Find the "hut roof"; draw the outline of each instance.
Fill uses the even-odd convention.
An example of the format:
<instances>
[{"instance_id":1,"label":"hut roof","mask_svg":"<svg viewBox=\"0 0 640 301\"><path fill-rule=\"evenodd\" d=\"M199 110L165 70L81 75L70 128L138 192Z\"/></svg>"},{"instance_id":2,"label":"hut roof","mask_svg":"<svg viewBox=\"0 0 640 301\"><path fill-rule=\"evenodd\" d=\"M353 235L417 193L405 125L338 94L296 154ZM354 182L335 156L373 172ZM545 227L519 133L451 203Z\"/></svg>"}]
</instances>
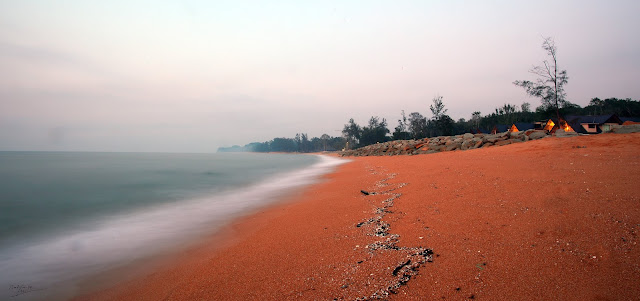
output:
<instances>
[{"instance_id":1,"label":"hut roof","mask_svg":"<svg viewBox=\"0 0 640 301\"><path fill-rule=\"evenodd\" d=\"M603 115L585 116L566 116L567 122L571 123L582 124L586 123L597 124L612 123L616 123L621 124L623 121L615 114L611 114L607 115Z\"/></svg>"}]
</instances>

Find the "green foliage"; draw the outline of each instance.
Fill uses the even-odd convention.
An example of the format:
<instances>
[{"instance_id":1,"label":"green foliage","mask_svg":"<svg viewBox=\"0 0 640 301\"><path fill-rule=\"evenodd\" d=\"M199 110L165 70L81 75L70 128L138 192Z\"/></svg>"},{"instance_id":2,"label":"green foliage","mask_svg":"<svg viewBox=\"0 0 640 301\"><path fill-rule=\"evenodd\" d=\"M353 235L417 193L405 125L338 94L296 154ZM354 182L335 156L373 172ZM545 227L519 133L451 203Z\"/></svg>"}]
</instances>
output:
<instances>
[{"instance_id":1,"label":"green foliage","mask_svg":"<svg viewBox=\"0 0 640 301\"><path fill-rule=\"evenodd\" d=\"M428 137L428 125L427 120L424 116L417 112L412 112L409 116L408 131L413 139L420 139Z\"/></svg>"},{"instance_id":2,"label":"green foliage","mask_svg":"<svg viewBox=\"0 0 640 301\"><path fill-rule=\"evenodd\" d=\"M405 114L404 110L402 110L401 115L401 119L398 120L398 125L392 135L394 141L395 140L406 140L411 139L411 134L408 130L409 127L408 120Z\"/></svg>"},{"instance_id":3,"label":"green foliage","mask_svg":"<svg viewBox=\"0 0 640 301\"><path fill-rule=\"evenodd\" d=\"M445 108L442 99L444 98L441 96L437 96L432 99L433 104L429 106L433 116L431 120L427 124L428 132L430 137L435 136L452 135L454 131L454 126L455 122L450 116L446 115L447 109Z\"/></svg>"},{"instance_id":4,"label":"green foliage","mask_svg":"<svg viewBox=\"0 0 640 301\"><path fill-rule=\"evenodd\" d=\"M387 141L387 135L390 131L387 127L387 123L384 118L380 121L379 117L375 117L371 116L368 126L363 127L361 135L360 146L364 146L381 142Z\"/></svg>"},{"instance_id":5,"label":"green foliage","mask_svg":"<svg viewBox=\"0 0 640 301\"><path fill-rule=\"evenodd\" d=\"M454 134L454 128L455 122L450 116L446 115L442 115L439 119L432 120L428 123L433 127L433 136L449 136Z\"/></svg>"},{"instance_id":6,"label":"green foliage","mask_svg":"<svg viewBox=\"0 0 640 301\"><path fill-rule=\"evenodd\" d=\"M270 147L271 151L284 152L293 152L297 151L296 143L293 139L283 138L275 138L270 142Z\"/></svg>"},{"instance_id":7,"label":"green foliage","mask_svg":"<svg viewBox=\"0 0 640 301\"><path fill-rule=\"evenodd\" d=\"M351 118L348 123L344 125L342 132L344 136L349 144L349 148L353 147L359 144L362 132L362 128L357 124L355 122L353 118Z\"/></svg>"},{"instance_id":8,"label":"green foliage","mask_svg":"<svg viewBox=\"0 0 640 301\"><path fill-rule=\"evenodd\" d=\"M608 98L604 100L597 98L593 98L588 105L582 110L585 112L592 115L599 115L616 114L621 117L631 117L640 116L640 101L635 101L629 98L624 99L612 98Z\"/></svg>"},{"instance_id":9,"label":"green foliage","mask_svg":"<svg viewBox=\"0 0 640 301\"><path fill-rule=\"evenodd\" d=\"M238 151L259 152L310 152L333 151L340 150L344 148L346 144L346 139L339 137L332 137L326 134L322 134L321 138L315 137L309 139L307 134L303 133L299 133L293 138L274 138L273 140L265 142L256 142L250 143L242 147L235 146L232 148L219 148L218 152L232 151L231 149Z\"/></svg>"}]
</instances>

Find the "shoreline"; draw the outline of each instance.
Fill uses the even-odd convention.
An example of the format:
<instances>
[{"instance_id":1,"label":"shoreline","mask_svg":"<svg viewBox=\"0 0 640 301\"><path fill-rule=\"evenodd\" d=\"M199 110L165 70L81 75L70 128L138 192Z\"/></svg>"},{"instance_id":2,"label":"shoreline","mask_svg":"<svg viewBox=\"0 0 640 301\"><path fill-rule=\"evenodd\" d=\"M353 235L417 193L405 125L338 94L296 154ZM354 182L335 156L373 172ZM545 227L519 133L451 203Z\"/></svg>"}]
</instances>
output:
<instances>
[{"instance_id":1,"label":"shoreline","mask_svg":"<svg viewBox=\"0 0 640 301\"><path fill-rule=\"evenodd\" d=\"M172 255L193 248L237 218L255 213L296 194L301 189L320 180L321 176L345 160L322 156L312 156L305 159L274 155L259 157L266 166L274 166L289 162L306 162L304 166L280 170L269 169L268 176L250 184L218 191L194 198L186 198L182 201L141 208L118 214L104 215L95 222L96 227L53 236L27 244L25 248L14 251L2 261L2 266L17 273L6 274L2 281L6 286L1 295L19 300L66 300L74 296L110 286L132 276L138 276L162 266L166 262L171 261Z\"/></svg>"},{"instance_id":2,"label":"shoreline","mask_svg":"<svg viewBox=\"0 0 640 301\"><path fill-rule=\"evenodd\" d=\"M73 281L77 291L73 294L61 297L60 300L65 300L103 290L144 276L157 270L163 270L178 262L182 262L181 257L204 250L208 252L214 252L230 245L235 241L233 225L252 216L262 214L274 208L285 205L289 202L298 198L310 186L323 182L328 169L329 173L337 167L349 161L348 160L327 155L314 153L309 155L319 158L318 161L307 167L290 171L282 172L276 176L270 177L248 187L254 190L258 187L264 186L266 196L261 196L263 203L253 205L240 211L235 212L224 220L211 225L212 229L200 229L197 235L183 241L183 244L165 248L165 250L158 252L124 263L119 264L77 280ZM271 191L277 188L277 192Z\"/></svg>"},{"instance_id":3,"label":"shoreline","mask_svg":"<svg viewBox=\"0 0 640 301\"><path fill-rule=\"evenodd\" d=\"M551 138L499 147L416 156L358 157L325 176L323 181L305 188L285 201L235 221L223 230L224 246L215 249L212 236L201 244L165 261L162 267L135 279L101 291L79 296L75 300L156 299L294 300L334 299L349 300L388 295L391 300L484 298L495 300L532 299L631 299L640 295L640 238L640 209L636 183L640 182L640 134L605 134L585 137ZM433 254L421 257L428 248ZM361 190L374 193L365 196Z\"/></svg>"}]
</instances>

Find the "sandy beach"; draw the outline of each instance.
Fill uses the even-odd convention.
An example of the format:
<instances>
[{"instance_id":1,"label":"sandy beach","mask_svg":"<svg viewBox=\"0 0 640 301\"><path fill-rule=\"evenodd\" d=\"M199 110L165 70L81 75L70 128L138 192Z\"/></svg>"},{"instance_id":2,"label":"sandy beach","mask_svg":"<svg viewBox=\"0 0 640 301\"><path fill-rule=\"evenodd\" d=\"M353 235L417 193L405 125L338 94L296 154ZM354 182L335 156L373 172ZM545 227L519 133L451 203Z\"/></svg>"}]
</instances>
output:
<instances>
[{"instance_id":1,"label":"sandy beach","mask_svg":"<svg viewBox=\"0 0 640 301\"><path fill-rule=\"evenodd\" d=\"M640 292L640 133L632 134L606 134L565 138L550 138L498 147L412 156L358 157L340 167L320 183L307 188L287 201L236 221L198 246L166 259L165 264L143 275L108 288L79 296L75 300L344 300L383 298L397 300L638 300Z\"/></svg>"}]
</instances>

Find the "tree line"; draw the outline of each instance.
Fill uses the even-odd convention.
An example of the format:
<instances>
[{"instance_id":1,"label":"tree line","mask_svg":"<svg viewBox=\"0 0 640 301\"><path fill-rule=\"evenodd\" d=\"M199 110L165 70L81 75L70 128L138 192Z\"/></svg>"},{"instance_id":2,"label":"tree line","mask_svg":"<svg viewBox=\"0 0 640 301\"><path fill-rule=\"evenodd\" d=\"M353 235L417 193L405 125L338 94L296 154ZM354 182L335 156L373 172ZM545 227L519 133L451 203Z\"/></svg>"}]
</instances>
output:
<instances>
[{"instance_id":1,"label":"tree line","mask_svg":"<svg viewBox=\"0 0 640 301\"><path fill-rule=\"evenodd\" d=\"M483 116L479 111L473 112L469 119L461 118L455 121L448 115L443 100L443 96L436 96L429 108L432 116L428 119L419 112L413 112L407 115L403 110L392 133L387 120L373 115L364 126L359 125L352 117L344 126L342 131L343 137L334 137L324 134L320 137L309 138L306 133L299 133L293 138L275 138L271 141L250 143L244 146L220 147L218 152L299 152L303 153L312 152L333 151L356 148L372 144L396 140L420 139L424 138L449 135L455 135L472 132L490 132L495 125L510 125L514 123L530 123L547 119L557 114L564 116L571 115L599 115L616 114L621 117L633 117L640 116L640 101L629 99L608 98L603 100L599 98L594 98L584 107L565 101L557 111L554 106L542 105L533 110L528 102L517 105L508 103L496 108L490 113Z\"/></svg>"},{"instance_id":2,"label":"tree line","mask_svg":"<svg viewBox=\"0 0 640 301\"><path fill-rule=\"evenodd\" d=\"M346 144L346 139L342 137L332 137L326 134L321 135L321 137L317 137L309 138L306 133L299 133L293 138L275 138L269 141L263 142L255 142L240 146L236 145L231 147L220 147L217 152L298 152L303 153L329 151L335 151L343 149Z\"/></svg>"},{"instance_id":3,"label":"tree line","mask_svg":"<svg viewBox=\"0 0 640 301\"><path fill-rule=\"evenodd\" d=\"M636 100L611 98L604 99L594 98L583 108L566 100L565 86L569 78L566 71L559 68L558 63L557 48L552 38L544 38L542 46L549 58L542 65L533 67L529 72L537 76L535 80L520 80L512 82L517 86L524 88L526 93L541 99L541 105L532 111L531 104L526 102L520 105L506 103L483 117L479 111L475 111L468 120L461 118L455 122L447 113L442 96L436 96L429 107L431 118L427 118L419 112L412 112L407 116L403 110L393 133L389 130L387 120L373 115L365 126L361 126L352 118L343 126L342 137L332 137L326 134L309 139L307 134L297 134L295 138L276 138L270 141L226 148L219 148L219 151L286 152L314 152L356 148L372 144L395 140L419 139L438 136L447 136L473 132L489 132L497 125L510 125L517 122L528 123L549 119L554 114L558 119L567 115L599 115L616 114L620 117L631 117L640 116L640 102Z\"/></svg>"}]
</instances>

